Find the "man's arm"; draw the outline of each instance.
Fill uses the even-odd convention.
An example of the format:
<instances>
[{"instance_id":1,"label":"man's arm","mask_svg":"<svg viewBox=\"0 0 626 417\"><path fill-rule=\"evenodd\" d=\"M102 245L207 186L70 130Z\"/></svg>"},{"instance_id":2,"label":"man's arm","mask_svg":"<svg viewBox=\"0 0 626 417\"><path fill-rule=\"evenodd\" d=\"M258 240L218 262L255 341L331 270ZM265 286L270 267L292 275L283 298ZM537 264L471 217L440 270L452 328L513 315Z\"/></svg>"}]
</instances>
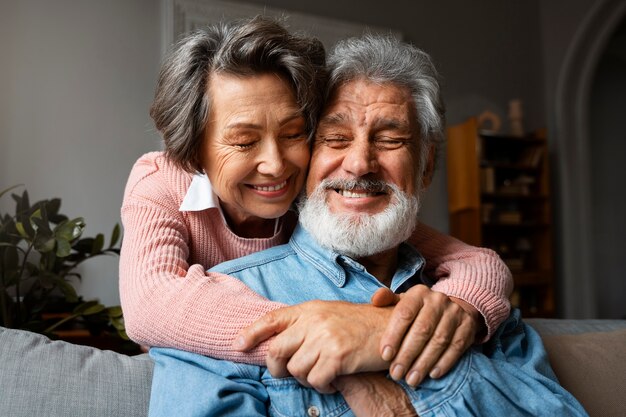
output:
<instances>
[{"instance_id":1,"label":"man's arm","mask_svg":"<svg viewBox=\"0 0 626 417\"><path fill-rule=\"evenodd\" d=\"M367 417L371 416L384 417L418 417L406 393L400 385L388 379L384 373L380 372L341 376L332 383L341 393L356 417Z\"/></svg>"},{"instance_id":2,"label":"man's arm","mask_svg":"<svg viewBox=\"0 0 626 417\"><path fill-rule=\"evenodd\" d=\"M194 416L237 416L266 417L269 398L265 387L261 382L261 368L253 365L236 364L229 361L220 360L176 349L152 348L149 353L155 362L151 393L149 412L149 417Z\"/></svg>"}]
</instances>

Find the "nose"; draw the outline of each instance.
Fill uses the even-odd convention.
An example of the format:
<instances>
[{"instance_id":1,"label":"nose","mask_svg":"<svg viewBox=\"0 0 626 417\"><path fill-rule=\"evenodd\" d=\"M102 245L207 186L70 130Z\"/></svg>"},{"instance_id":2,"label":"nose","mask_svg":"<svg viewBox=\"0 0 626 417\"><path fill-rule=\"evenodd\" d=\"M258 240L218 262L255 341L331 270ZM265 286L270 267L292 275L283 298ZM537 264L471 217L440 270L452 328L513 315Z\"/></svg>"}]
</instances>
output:
<instances>
[{"instance_id":1,"label":"nose","mask_svg":"<svg viewBox=\"0 0 626 417\"><path fill-rule=\"evenodd\" d=\"M380 167L377 158L377 154L373 144L372 144L365 138L361 140L355 140L352 145L348 148L341 167L347 172L358 178L367 174L376 173Z\"/></svg>"},{"instance_id":2,"label":"nose","mask_svg":"<svg viewBox=\"0 0 626 417\"><path fill-rule=\"evenodd\" d=\"M260 152L257 167L258 172L264 175L275 177L279 177L284 173L285 167L285 163L282 150L277 140L275 139L268 139L263 141Z\"/></svg>"}]
</instances>

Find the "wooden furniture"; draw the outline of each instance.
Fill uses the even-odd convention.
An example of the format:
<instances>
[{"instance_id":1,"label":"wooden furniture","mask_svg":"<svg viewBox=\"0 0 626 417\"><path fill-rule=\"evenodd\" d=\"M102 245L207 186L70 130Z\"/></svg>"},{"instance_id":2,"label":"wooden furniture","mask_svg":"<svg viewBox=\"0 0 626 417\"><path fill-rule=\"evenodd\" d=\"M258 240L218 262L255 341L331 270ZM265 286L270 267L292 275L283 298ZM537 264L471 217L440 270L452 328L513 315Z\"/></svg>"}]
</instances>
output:
<instances>
[{"instance_id":1,"label":"wooden furniture","mask_svg":"<svg viewBox=\"0 0 626 417\"><path fill-rule=\"evenodd\" d=\"M550 317L555 315L553 259L548 157L545 129L525 136L515 136L478 130L477 120L472 118L464 123L448 127L447 164L450 232L454 236L472 245L488 247L496 251L510 268L514 276L515 289L511 299L512 305L520 307L525 317Z\"/></svg>"}]
</instances>

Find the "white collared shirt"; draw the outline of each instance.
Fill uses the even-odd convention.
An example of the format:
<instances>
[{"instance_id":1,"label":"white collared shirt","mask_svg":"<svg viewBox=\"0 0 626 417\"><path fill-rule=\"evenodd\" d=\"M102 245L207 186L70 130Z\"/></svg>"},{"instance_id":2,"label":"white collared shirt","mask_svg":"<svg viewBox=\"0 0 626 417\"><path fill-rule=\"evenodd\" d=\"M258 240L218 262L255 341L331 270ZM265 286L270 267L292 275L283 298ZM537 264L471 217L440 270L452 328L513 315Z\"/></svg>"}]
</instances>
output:
<instances>
[{"instance_id":1,"label":"white collared shirt","mask_svg":"<svg viewBox=\"0 0 626 417\"><path fill-rule=\"evenodd\" d=\"M196 172L181 204L178 211L200 211L211 208L217 208L219 211L225 225L232 230L227 222L219 202L219 198L214 192L209 179L206 173ZM274 234L278 233L280 218L277 218L275 222Z\"/></svg>"},{"instance_id":2,"label":"white collared shirt","mask_svg":"<svg viewBox=\"0 0 626 417\"><path fill-rule=\"evenodd\" d=\"M213 191L212 186L206 173L196 172L178 211L199 211L211 208L218 208L221 213L221 209L217 195Z\"/></svg>"}]
</instances>

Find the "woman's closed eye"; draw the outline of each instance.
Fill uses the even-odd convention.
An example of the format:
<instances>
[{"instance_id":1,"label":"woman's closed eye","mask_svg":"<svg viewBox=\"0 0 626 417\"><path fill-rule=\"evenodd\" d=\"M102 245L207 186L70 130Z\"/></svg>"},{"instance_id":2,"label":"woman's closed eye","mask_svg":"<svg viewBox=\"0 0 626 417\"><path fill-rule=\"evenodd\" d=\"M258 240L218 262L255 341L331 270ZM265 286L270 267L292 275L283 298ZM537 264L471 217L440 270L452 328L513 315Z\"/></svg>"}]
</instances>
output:
<instances>
[{"instance_id":1,"label":"woman's closed eye","mask_svg":"<svg viewBox=\"0 0 626 417\"><path fill-rule=\"evenodd\" d=\"M230 132L230 134L225 135L222 141L225 145L238 149L244 150L245 149L249 149L255 146L255 145L260 139L258 135L248 132Z\"/></svg>"},{"instance_id":2,"label":"woman's closed eye","mask_svg":"<svg viewBox=\"0 0 626 417\"><path fill-rule=\"evenodd\" d=\"M231 143L231 147L232 146L238 149L250 149L258 142L256 141L243 141L239 142Z\"/></svg>"}]
</instances>

